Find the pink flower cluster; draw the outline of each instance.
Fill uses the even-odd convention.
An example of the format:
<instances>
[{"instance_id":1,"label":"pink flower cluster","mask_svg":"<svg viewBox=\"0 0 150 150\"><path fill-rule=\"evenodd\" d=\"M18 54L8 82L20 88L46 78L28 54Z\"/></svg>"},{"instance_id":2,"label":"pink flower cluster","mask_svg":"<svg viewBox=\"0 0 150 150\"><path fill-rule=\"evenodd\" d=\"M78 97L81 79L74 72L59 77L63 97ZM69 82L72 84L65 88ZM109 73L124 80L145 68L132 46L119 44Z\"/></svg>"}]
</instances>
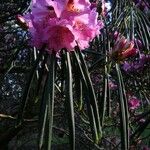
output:
<instances>
[{"instance_id":1,"label":"pink flower cluster","mask_svg":"<svg viewBox=\"0 0 150 150\"><path fill-rule=\"evenodd\" d=\"M28 25L30 33L31 33L32 41L32 45L38 48L40 48L44 45L46 45L47 49L47 50L50 54L52 51L56 53L60 51L62 48L66 48L68 51L72 51L74 47L78 45L80 49L84 49L89 47L89 42L93 40L93 38L100 34L100 29L103 28L103 22L99 20L100 21L97 20L98 16L98 13L96 12L96 8L91 9L91 3L87 0L32 0L31 12L25 15L24 17Z\"/></svg>"}]
</instances>

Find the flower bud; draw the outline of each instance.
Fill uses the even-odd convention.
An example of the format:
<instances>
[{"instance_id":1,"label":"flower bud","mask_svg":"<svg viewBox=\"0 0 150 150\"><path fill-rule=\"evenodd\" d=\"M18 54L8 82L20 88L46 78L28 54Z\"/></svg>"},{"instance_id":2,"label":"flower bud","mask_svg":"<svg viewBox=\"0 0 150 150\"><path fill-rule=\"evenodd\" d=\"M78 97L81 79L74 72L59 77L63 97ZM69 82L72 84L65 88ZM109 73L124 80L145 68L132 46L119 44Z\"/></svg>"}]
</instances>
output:
<instances>
[{"instance_id":1,"label":"flower bud","mask_svg":"<svg viewBox=\"0 0 150 150\"><path fill-rule=\"evenodd\" d=\"M134 48L134 42L132 41L127 40L123 35L122 37L118 37L116 42L115 43L111 53L111 56L114 60L121 61L129 57L136 55L137 51L138 50Z\"/></svg>"},{"instance_id":2,"label":"flower bud","mask_svg":"<svg viewBox=\"0 0 150 150\"><path fill-rule=\"evenodd\" d=\"M28 26L23 16L19 15L16 15L17 24L23 29L26 30L28 29Z\"/></svg>"}]
</instances>

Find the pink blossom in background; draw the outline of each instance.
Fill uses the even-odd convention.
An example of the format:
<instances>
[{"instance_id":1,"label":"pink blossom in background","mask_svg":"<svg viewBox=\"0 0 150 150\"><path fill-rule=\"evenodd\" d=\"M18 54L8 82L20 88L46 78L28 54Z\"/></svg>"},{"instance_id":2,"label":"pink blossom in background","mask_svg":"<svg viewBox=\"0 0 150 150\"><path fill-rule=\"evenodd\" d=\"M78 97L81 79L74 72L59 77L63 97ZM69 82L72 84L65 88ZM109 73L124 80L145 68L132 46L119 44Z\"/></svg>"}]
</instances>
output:
<instances>
[{"instance_id":1,"label":"pink blossom in background","mask_svg":"<svg viewBox=\"0 0 150 150\"><path fill-rule=\"evenodd\" d=\"M133 96L134 97L130 97L128 103L130 109L133 110L137 109L140 105L140 100Z\"/></svg>"},{"instance_id":2,"label":"pink blossom in background","mask_svg":"<svg viewBox=\"0 0 150 150\"><path fill-rule=\"evenodd\" d=\"M129 62L125 61L122 66L123 70L127 73L131 73L134 72L132 73L142 71L144 68L150 64L150 55L148 54L140 54L139 58L136 60L132 62Z\"/></svg>"},{"instance_id":3,"label":"pink blossom in background","mask_svg":"<svg viewBox=\"0 0 150 150\"><path fill-rule=\"evenodd\" d=\"M98 13L96 12L96 8L89 8L91 7L91 3L87 0L32 0L32 3L31 12L25 15L24 16L25 20L28 25L30 34L31 33L32 38L31 43L34 47L41 48L45 44L49 53L53 52L58 53L62 48L66 48L68 51L72 51L74 47L78 45L81 50L89 47L89 42L93 40L96 36L100 34L100 29L103 28L103 22L99 20L97 20L98 16Z\"/></svg>"}]
</instances>

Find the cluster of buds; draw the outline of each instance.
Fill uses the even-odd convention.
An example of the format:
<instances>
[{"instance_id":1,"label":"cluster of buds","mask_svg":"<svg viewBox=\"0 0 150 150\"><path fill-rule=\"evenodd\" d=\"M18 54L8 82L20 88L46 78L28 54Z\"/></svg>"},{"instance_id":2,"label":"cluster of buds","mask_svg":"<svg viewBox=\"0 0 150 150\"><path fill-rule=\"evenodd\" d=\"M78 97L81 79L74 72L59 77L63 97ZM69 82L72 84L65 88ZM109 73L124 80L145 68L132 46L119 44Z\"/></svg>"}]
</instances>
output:
<instances>
[{"instance_id":1,"label":"cluster of buds","mask_svg":"<svg viewBox=\"0 0 150 150\"><path fill-rule=\"evenodd\" d=\"M134 56L138 53L137 52L136 48L134 48L134 42L132 41L130 41L123 36L120 37L119 35L118 37L110 54L110 56L113 60L118 61L122 61L129 57Z\"/></svg>"}]
</instances>

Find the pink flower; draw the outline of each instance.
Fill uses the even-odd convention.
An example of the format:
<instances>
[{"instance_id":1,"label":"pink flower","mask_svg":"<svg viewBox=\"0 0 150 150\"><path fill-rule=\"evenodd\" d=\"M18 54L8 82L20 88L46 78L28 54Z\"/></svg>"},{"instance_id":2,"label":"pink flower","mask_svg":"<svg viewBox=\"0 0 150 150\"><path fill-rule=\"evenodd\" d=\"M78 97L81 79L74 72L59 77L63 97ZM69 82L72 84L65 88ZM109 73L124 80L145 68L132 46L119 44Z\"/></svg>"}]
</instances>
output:
<instances>
[{"instance_id":1,"label":"pink flower","mask_svg":"<svg viewBox=\"0 0 150 150\"><path fill-rule=\"evenodd\" d=\"M92 40L96 35L100 34L99 28L103 26L103 23L99 21L99 23L96 18L98 17L98 15L96 11L96 9L92 9L88 15L88 11L86 14L82 14L75 17L74 16L73 25L74 23L73 28L73 33L75 37L76 42L77 40L78 45L81 49L88 48L89 44L89 41L93 41Z\"/></svg>"},{"instance_id":2,"label":"pink flower","mask_svg":"<svg viewBox=\"0 0 150 150\"><path fill-rule=\"evenodd\" d=\"M45 30L44 37L43 38L46 43L48 43L48 52L51 48L52 49L57 53L57 50L64 48L68 49L68 51L73 49L76 45L75 38L72 32L72 26L65 20L59 21L56 17L56 19L51 20L50 19L49 24ZM57 43L59 44L56 44Z\"/></svg>"},{"instance_id":3,"label":"pink flower","mask_svg":"<svg viewBox=\"0 0 150 150\"><path fill-rule=\"evenodd\" d=\"M99 33L100 35L100 30L103 26L103 25L102 21L97 21L98 15L97 11L96 13L96 8L91 9L90 7L91 5L89 1L90 0L32 0L32 3L31 12L24 16L28 25L30 33L31 33L32 41L31 40L32 45L38 48L42 47L42 45L46 45L47 46L47 50L50 54L53 51L57 53L58 52L63 48L65 48L69 51L72 51L74 47L78 45L80 49L84 49L88 47L89 46L89 42L93 40Z\"/></svg>"},{"instance_id":4,"label":"pink flower","mask_svg":"<svg viewBox=\"0 0 150 150\"><path fill-rule=\"evenodd\" d=\"M130 98L128 104L129 104L129 108L132 110L133 110L137 109L140 105L140 101L135 97L134 96Z\"/></svg>"}]
</instances>

